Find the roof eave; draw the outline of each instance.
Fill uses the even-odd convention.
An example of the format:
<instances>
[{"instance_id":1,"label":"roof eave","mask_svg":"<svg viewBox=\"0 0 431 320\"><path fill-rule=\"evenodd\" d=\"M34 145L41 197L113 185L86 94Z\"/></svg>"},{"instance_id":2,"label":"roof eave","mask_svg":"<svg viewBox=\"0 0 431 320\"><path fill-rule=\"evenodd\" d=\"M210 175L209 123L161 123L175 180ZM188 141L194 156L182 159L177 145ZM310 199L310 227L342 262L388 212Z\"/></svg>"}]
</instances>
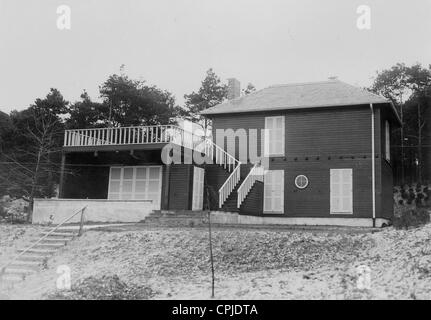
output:
<instances>
[{"instance_id":1,"label":"roof eave","mask_svg":"<svg viewBox=\"0 0 431 320\"><path fill-rule=\"evenodd\" d=\"M335 104L318 105L304 106L300 106L285 108L274 108L262 110L263 109L250 109L246 110L228 111L222 111L208 112L209 110L204 111L199 114L206 116L225 114L243 113L258 112L277 111L296 110L305 109L326 108L337 107L350 106L354 106L367 105L371 103L374 104L385 104L390 103L392 106L396 116L399 121L398 114L392 103L388 101L378 101L374 102L362 102Z\"/></svg>"}]
</instances>

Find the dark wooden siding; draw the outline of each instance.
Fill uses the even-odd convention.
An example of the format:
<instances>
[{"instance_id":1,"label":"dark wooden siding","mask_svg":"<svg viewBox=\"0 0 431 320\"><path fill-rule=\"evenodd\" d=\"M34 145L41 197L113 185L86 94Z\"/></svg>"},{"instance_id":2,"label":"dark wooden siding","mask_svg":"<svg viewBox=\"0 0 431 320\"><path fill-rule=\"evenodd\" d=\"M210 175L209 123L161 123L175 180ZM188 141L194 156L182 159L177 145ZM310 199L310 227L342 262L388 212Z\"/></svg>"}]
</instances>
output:
<instances>
[{"instance_id":1,"label":"dark wooden siding","mask_svg":"<svg viewBox=\"0 0 431 320\"><path fill-rule=\"evenodd\" d=\"M305 160L289 161L282 159L276 159L270 162L269 170L284 170L285 174L284 189L285 187L284 210L284 215L290 217L327 217L331 216L340 217L371 217L372 210L371 193L371 159L334 159L328 160L327 158L318 160L314 159ZM338 168L352 168L353 174L353 215L330 215L330 169L336 169ZM301 174L307 175L310 184L304 189L299 189L295 186L294 181L295 177ZM250 210L248 214L254 215L277 216L281 216L278 214L263 214L263 210ZM241 210L242 213L247 213L246 209L253 205L247 197ZM260 191L261 196L263 199L263 187Z\"/></svg>"},{"instance_id":2,"label":"dark wooden siding","mask_svg":"<svg viewBox=\"0 0 431 320\"><path fill-rule=\"evenodd\" d=\"M171 165L170 171L170 175L169 200L169 210L187 210L191 209L192 190L193 174L193 165L187 164L181 165Z\"/></svg>"},{"instance_id":3,"label":"dark wooden siding","mask_svg":"<svg viewBox=\"0 0 431 320\"><path fill-rule=\"evenodd\" d=\"M330 215L330 169L343 168L353 168L353 215L336 215L336 217L372 217L371 142L371 114L369 104L355 107L298 110L281 112L219 115L213 117L213 133L215 137L217 129L236 129L244 128L247 132L251 129L263 129L266 116L285 115L285 156L270 158L269 169L285 169L285 216L327 217L335 215ZM382 151L381 121L380 108L375 108L376 194L376 216L388 216L390 209L387 202L388 194L393 191L390 182L392 175L386 168L382 175L382 165L381 161ZM300 174L308 175L310 185L302 191L294 186L294 178ZM250 211L249 214L262 215L262 211ZM251 206L250 200L246 199L244 209ZM261 147L260 133L258 134L258 151ZM235 155L239 156L238 146Z\"/></svg>"},{"instance_id":4,"label":"dark wooden siding","mask_svg":"<svg viewBox=\"0 0 431 320\"><path fill-rule=\"evenodd\" d=\"M256 181L252 188L247 196L247 201L244 201L240 209L240 214L253 215L260 215L263 211L263 197L264 185L261 181Z\"/></svg>"},{"instance_id":5,"label":"dark wooden siding","mask_svg":"<svg viewBox=\"0 0 431 320\"><path fill-rule=\"evenodd\" d=\"M108 194L109 172L109 166L99 166L97 167L85 166L73 168L73 173L66 175L65 181L64 181L63 198L74 199L107 199Z\"/></svg>"},{"instance_id":6,"label":"dark wooden siding","mask_svg":"<svg viewBox=\"0 0 431 320\"><path fill-rule=\"evenodd\" d=\"M229 176L229 172L220 166L216 164L206 165L205 182L208 188L210 207L213 210L219 210L218 201L218 190L223 184ZM205 193L205 197L204 201L207 201L207 196Z\"/></svg>"},{"instance_id":7,"label":"dark wooden siding","mask_svg":"<svg viewBox=\"0 0 431 320\"><path fill-rule=\"evenodd\" d=\"M328 155L346 155L370 153L371 125L370 111L369 106L357 106L359 107L333 108L314 110L309 109L300 111L289 111L274 113L264 113L219 115L213 117L213 135L216 140L217 129L221 129L225 130L230 129L237 130L243 128L248 133L250 129L264 129L266 116L285 115L285 157ZM257 149L261 151L261 138L260 133L257 136ZM234 138L230 137L225 139L225 145ZM237 145L236 153L236 157L240 156Z\"/></svg>"}]
</instances>

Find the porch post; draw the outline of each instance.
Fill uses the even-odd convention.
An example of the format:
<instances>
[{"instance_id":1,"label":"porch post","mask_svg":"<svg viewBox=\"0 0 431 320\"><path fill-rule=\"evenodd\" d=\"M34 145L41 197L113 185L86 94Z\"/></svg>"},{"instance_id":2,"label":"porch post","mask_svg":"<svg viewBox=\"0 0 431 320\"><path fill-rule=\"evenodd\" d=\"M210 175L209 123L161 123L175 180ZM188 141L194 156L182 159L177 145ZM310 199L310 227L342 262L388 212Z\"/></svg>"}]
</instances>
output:
<instances>
[{"instance_id":1,"label":"porch post","mask_svg":"<svg viewBox=\"0 0 431 320\"><path fill-rule=\"evenodd\" d=\"M64 186L63 187L64 181L64 176L65 164L66 156L64 152L62 152L61 159L60 177L59 182L59 194L58 196L59 198L63 198Z\"/></svg>"},{"instance_id":2,"label":"porch post","mask_svg":"<svg viewBox=\"0 0 431 320\"><path fill-rule=\"evenodd\" d=\"M168 210L169 208L169 203L170 183L170 176L171 164L166 164L165 167L166 168L165 171L163 182L164 187L164 191L161 208L164 210Z\"/></svg>"}]
</instances>

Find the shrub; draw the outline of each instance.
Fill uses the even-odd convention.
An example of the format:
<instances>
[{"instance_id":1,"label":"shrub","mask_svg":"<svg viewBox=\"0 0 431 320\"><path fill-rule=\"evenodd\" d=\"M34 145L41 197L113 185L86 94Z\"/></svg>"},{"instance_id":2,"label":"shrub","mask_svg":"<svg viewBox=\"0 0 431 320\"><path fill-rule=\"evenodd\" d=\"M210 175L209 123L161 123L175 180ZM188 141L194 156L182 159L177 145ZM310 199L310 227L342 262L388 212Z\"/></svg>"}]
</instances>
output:
<instances>
[{"instance_id":1,"label":"shrub","mask_svg":"<svg viewBox=\"0 0 431 320\"><path fill-rule=\"evenodd\" d=\"M126 300L149 299L154 293L151 288L143 286L129 285L122 281L120 279L117 275L106 275L101 277L88 277L82 280L75 285L73 285L70 291L57 291L48 295L47 299L86 300Z\"/></svg>"},{"instance_id":2,"label":"shrub","mask_svg":"<svg viewBox=\"0 0 431 320\"><path fill-rule=\"evenodd\" d=\"M13 200L9 198L5 199L1 198L0 201L0 221L11 223L26 223L28 220L29 206L27 201L23 199L17 199Z\"/></svg>"},{"instance_id":3,"label":"shrub","mask_svg":"<svg viewBox=\"0 0 431 320\"><path fill-rule=\"evenodd\" d=\"M400 208L399 212L395 216L393 222L393 226L397 229L408 229L411 227L417 227L424 224L428 223L430 220L430 214L428 210L424 208Z\"/></svg>"}]
</instances>

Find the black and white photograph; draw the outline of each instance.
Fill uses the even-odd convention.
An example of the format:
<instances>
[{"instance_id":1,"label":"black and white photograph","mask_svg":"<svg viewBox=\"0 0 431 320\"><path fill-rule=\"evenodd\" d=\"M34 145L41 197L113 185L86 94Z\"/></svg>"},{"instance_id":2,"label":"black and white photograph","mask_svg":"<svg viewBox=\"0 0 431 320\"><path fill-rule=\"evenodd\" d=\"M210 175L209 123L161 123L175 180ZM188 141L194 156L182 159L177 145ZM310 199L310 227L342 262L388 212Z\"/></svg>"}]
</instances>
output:
<instances>
[{"instance_id":1,"label":"black and white photograph","mask_svg":"<svg viewBox=\"0 0 431 320\"><path fill-rule=\"evenodd\" d=\"M431 300L431 1L345 0L0 0L0 300L144 300L150 305L163 300L159 318L179 319L237 317L267 319L270 307L259 303L322 300Z\"/></svg>"}]
</instances>

